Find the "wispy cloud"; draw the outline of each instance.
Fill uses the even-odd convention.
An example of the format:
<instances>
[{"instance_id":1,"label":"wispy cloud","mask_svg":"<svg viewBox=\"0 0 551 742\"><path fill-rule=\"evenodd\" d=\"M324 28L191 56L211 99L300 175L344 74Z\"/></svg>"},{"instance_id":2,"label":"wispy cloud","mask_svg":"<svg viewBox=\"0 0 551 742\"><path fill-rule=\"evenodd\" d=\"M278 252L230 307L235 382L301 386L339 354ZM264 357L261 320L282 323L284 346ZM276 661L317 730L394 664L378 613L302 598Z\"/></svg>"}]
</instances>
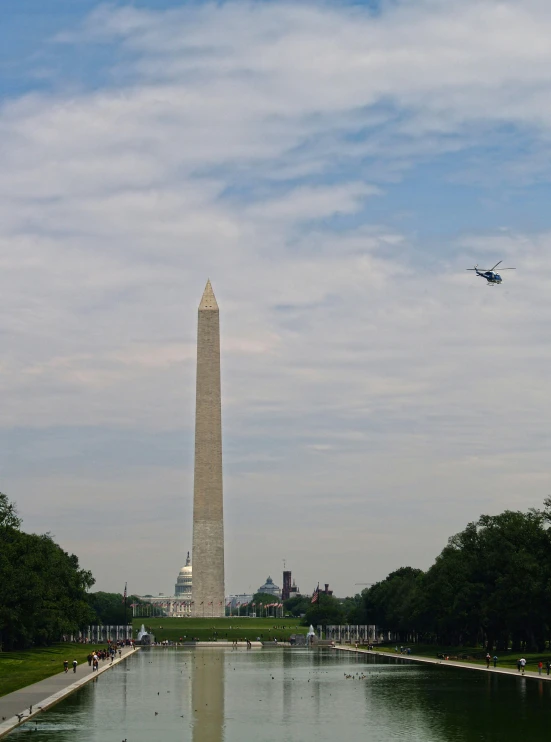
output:
<instances>
[{"instance_id":1,"label":"wispy cloud","mask_svg":"<svg viewBox=\"0 0 551 742\"><path fill-rule=\"evenodd\" d=\"M156 563L161 589L168 589L190 539L195 313L205 280L210 275L222 312L229 589L241 590L275 570L283 549L307 586L325 573L343 594L368 570L352 576L351 565L377 564L375 579L405 561L425 567L449 534L483 510L537 505L548 492L548 348L551 220L529 230L506 204L500 230L480 205L482 194L507 204L535 182L548 184L551 8L542 2L385 2L377 15L362 6L239 2L192 4L170 11L101 5L80 26L62 23L49 48L100 57L107 45L118 52L103 85L89 85L84 71L78 91L67 92L61 78L50 94L29 92L5 101L0 111L0 290L2 294L0 378L5 454L0 459L0 485L18 500L30 526L51 531L85 558L105 587L114 588L111 562L96 549L97 532L76 538L74 515L92 523L106 507L117 521L136 504L153 543L162 539L167 551ZM487 288L464 268L502 258L517 269L500 288ZM156 590L133 557L140 522L132 522L118 559L142 590ZM450 226L434 204L458 181L465 203L446 202L450 215L461 209L462 227ZM327 562L321 564L315 528L328 535ZM244 540L260 556L253 566L237 547ZM431 188L417 174L420 163L435 170ZM265 522L286 534L266 544ZM37 455L37 429L52 443ZM95 466L91 472L82 453L93 449ZM444 223L437 240L431 227Z\"/></svg>"}]
</instances>

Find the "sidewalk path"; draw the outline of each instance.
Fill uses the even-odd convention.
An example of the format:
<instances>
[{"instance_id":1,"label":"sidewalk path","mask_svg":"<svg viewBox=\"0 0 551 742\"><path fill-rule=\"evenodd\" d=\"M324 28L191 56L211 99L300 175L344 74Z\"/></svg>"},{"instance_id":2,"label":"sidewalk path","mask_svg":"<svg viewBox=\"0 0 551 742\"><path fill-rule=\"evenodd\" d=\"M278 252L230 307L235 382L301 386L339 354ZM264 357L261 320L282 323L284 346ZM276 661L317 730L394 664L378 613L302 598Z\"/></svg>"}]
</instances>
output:
<instances>
[{"instance_id":1,"label":"sidewalk path","mask_svg":"<svg viewBox=\"0 0 551 742\"><path fill-rule=\"evenodd\" d=\"M93 672L86 661L78 666L75 674L70 666L69 673L62 672L38 682L20 689L4 696L0 697L0 738L12 731L16 726L33 718L42 711L58 702L85 684L125 659L136 651L129 647L122 647L122 658L117 657L111 665L109 660L100 661L100 666L97 672ZM32 705L32 713L29 712ZM17 715L22 715L20 719Z\"/></svg>"},{"instance_id":2,"label":"sidewalk path","mask_svg":"<svg viewBox=\"0 0 551 742\"><path fill-rule=\"evenodd\" d=\"M525 671L524 676L516 669L493 667L488 668L484 665L476 664L467 662L435 659L411 655L403 655L399 653L393 653L370 650L340 645L336 645L334 649L338 650L385 657L399 660L416 662L435 665L447 666L457 668L482 671L486 673L490 673L516 676L542 680L551 681L551 676L546 675L545 672L541 675L536 671Z\"/></svg>"}]
</instances>

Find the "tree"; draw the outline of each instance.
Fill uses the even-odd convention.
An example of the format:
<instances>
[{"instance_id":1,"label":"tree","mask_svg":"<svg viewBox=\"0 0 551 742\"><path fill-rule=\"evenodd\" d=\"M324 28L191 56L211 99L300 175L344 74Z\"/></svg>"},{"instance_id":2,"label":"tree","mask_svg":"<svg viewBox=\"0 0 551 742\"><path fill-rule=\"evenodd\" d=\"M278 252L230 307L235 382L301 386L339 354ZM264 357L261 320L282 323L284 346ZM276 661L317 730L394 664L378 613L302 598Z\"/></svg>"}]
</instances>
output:
<instances>
[{"instance_id":1,"label":"tree","mask_svg":"<svg viewBox=\"0 0 551 742\"><path fill-rule=\"evenodd\" d=\"M364 595L366 588L361 594L357 594L352 597L346 597L342 602L343 609L346 615L345 622L352 625L360 625L367 624L367 613L365 605Z\"/></svg>"},{"instance_id":2,"label":"tree","mask_svg":"<svg viewBox=\"0 0 551 742\"><path fill-rule=\"evenodd\" d=\"M90 572L80 569L77 557L64 552L48 534L43 535L27 534L19 530L20 520L17 516L15 507L4 494L0 499L0 639L4 649L25 648L34 644L45 645L61 639L62 635L73 633L90 622L94 616L86 599L86 592L94 581Z\"/></svg>"},{"instance_id":3,"label":"tree","mask_svg":"<svg viewBox=\"0 0 551 742\"><path fill-rule=\"evenodd\" d=\"M87 594L87 600L90 607L94 612L95 616L93 623L105 625L123 625L125 622L125 608L123 595L118 593L110 593L99 591ZM127 612L126 617L127 621L131 619L132 613L131 604L150 605L136 596L127 596Z\"/></svg>"},{"instance_id":4,"label":"tree","mask_svg":"<svg viewBox=\"0 0 551 742\"><path fill-rule=\"evenodd\" d=\"M45 645L59 640L65 634L71 634L91 622L94 616L86 599L86 591L94 582L91 573L79 568L77 556L66 554L48 535L27 534L11 529L2 529L0 536L2 546L0 562L0 628L5 649L24 648L34 644Z\"/></svg>"},{"instance_id":5,"label":"tree","mask_svg":"<svg viewBox=\"0 0 551 742\"><path fill-rule=\"evenodd\" d=\"M338 599L331 595L320 592L315 603L310 602L309 606L306 611L304 618L305 625L322 626L326 626L331 624L338 625L344 623L345 613L342 603Z\"/></svg>"},{"instance_id":6,"label":"tree","mask_svg":"<svg viewBox=\"0 0 551 742\"><path fill-rule=\"evenodd\" d=\"M377 625L382 631L390 631L396 634L398 640L406 642L411 641L416 633L416 625L414 619L417 609L417 603L419 595L419 581L423 574L421 570L408 567L403 567L387 575L386 579L363 591L363 595L366 623Z\"/></svg>"},{"instance_id":7,"label":"tree","mask_svg":"<svg viewBox=\"0 0 551 742\"><path fill-rule=\"evenodd\" d=\"M3 527L15 529L19 529L21 525L21 520L17 515L17 511L15 505L9 501L8 497L4 494L0 492L0 527Z\"/></svg>"},{"instance_id":8,"label":"tree","mask_svg":"<svg viewBox=\"0 0 551 742\"><path fill-rule=\"evenodd\" d=\"M310 605L311 599L300 595L296 595L283 602L285 612L291 614L292 616L299 617L305 614Z\"/></svg>"}]
</instances>

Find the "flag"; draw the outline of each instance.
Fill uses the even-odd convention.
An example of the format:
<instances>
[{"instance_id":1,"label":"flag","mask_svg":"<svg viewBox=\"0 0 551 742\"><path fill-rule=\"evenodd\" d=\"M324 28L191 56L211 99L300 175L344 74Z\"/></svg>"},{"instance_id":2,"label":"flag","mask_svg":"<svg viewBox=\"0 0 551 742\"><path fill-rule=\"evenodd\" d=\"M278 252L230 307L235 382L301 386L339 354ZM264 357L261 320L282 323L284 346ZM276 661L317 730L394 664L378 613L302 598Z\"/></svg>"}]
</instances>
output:
<instances>
[{"instance_id":1,"label":"flag","mask_svg":"<svg viewBox=\"0 0 551 742\"><path fill-rule=\"evenodd\" d=\"M319 582L318 585L312 597L311 602L313 604L318 602L319 600Z\"/></svg>"}]
</instances>

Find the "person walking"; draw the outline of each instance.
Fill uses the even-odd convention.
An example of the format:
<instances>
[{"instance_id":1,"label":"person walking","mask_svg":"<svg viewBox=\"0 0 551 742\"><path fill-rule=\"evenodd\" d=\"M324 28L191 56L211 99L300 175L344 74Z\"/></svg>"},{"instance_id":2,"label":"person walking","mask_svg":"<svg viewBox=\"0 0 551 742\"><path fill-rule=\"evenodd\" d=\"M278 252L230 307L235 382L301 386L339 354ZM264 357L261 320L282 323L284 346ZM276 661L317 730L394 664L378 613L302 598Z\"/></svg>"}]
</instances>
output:
<instances>
[{"instance_id":1,"label":"person walking","mask_svg":"<svg viewBox=\"0 0 551 742\"><path fill-rule=\"evenodd\" d=\"M541 677L543 666L543 662L540 660L538 664L538 672Z\"/></svg>"},{"instance_id":2,"label":"person walking","mask_svg":"<svg viewBox=\"0 0 551 742\"><path fill-rule=\"evenodd\" d=\"M525 658L521 658L520 660L521 672L523 676L525 672L526 660Z\"/></svg>"},{"instance_id":3,"label":"person walking","mask_svg":"<svg viewBox=\"0 0 551 742\"><path fill-rule=\"evenodd\" d=\"M487 653L486 658L487 669L489 669L490 665L491 657L489 653Z\"/></svg>"},{"instance_id":4,"label":"person walking","mask_svg":"<svg viewBox=\"0 0 551 742\"><path fill-rule=\"evenodd\" d=\"M551 667L551 661L549 660L547 660L546 665L547 674L548 676L550 675Z\"/></svg>"},{"instance_id":5,"label":"person walking","mask_svg":"<svg viewBox=\"0 0 551 742\"><path fill-rule=\"evenodd\" d=\"M498 659L497 655L494 655L493 660L493 665L495 669L497 666Z\"/></svg>"},{"instance_id":6,"label":"person walking","mask_svg":"<svg viewBox=\"0 0 551 742\"><path fill-rule=\"evenodd\" d=\"M521 670L521 661L519 658L517 661L517 669L519 673Z\"/></svg>"},{"instance_id":7,"label":"person walking","mask_svg":"<svg viewBox=\"0 0 551 742\"><path fill-rule=\"evenodd\" d=\"M74 659L72 664L73 666L73 672L76 673L77 664L78 664L76 659Z\"/></svg>"},{"instance_id":8,"label":"person walking","mask_svg":"<svg viewBox=\"0 0 551 742\"><path fill-rule=\"evenodd\" d=\"M64 666L64 672L66 673L68 672L68 668L69 664L67 660L65 660L63 664Z\"/></svg>"}]
</instances>

